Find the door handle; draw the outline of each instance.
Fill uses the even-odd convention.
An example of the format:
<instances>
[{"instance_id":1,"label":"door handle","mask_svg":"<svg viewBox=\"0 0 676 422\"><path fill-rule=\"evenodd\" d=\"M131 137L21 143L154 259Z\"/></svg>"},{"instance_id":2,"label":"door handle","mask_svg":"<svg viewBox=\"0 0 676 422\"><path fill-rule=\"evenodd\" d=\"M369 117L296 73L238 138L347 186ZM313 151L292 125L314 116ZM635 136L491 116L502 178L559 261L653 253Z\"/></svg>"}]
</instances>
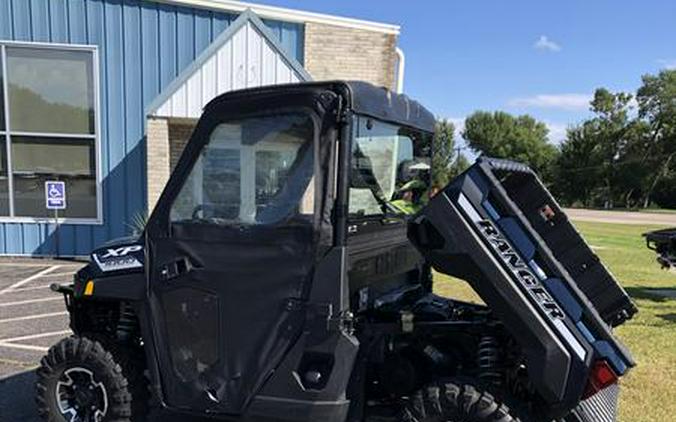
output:
<instances>
[{"instance_id":1,"label":"door handle","mask_svg":"<svg viewBox=\"0 0 676 422\"><path fill-rule=\"evenodd\" d=\"M183 257L164 265L160 269L160 280L167 281L188 273L193 270L193 266L188 257Z\"/></svg>"}]
</instances>

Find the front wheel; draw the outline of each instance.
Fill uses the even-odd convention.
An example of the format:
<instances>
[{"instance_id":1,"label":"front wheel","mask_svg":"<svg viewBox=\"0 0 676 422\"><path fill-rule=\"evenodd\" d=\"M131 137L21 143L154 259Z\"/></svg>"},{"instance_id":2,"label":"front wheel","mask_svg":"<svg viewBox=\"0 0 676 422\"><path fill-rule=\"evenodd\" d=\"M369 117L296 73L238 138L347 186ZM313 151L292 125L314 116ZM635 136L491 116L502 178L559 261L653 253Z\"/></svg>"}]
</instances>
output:
<instances>
[{"instance_id":1,"label":"front wheel","mask_svg":"<svg viewBox=\"0 0 676 422\"><path fill-rule=\"evenodd\" d=\"M507 405L501 402L488 392L479 387L466 382L460 382L451 380L431 384L416 393L408 399L403 411L402 422L517 422L521 421Z\"/></svg>"},{"instance_id":2,"label":"front wheel","mask_svg":"<svg viewBox=\"0 0 676 422\"><path fill-rule=\"evenodd\" d=\"M106 421L127 422L145 419L145 402L146 396L139 392L146 387L133 385L130 380L138 379L137 374L130 373L132 367L126 364L126 360L119 350L107 350L101 342L85 337L74 336L65 339L53 346L42 360L37 372L36 397L38 412L46 422L102 422Z\"/></svg>"}]
</instances>

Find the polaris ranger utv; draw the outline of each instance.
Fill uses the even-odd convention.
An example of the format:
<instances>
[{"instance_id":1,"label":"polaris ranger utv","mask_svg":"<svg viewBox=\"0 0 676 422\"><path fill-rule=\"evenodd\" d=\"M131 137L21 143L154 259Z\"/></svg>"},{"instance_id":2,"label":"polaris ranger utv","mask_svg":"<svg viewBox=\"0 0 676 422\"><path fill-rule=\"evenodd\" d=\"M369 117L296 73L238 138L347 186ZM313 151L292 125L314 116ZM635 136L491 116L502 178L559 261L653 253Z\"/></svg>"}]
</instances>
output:
<instances>
[{"instance_id":1,"label":"polaris ranger utv","mask_svg":"<svg viewBox=\"0 0 676 422\"><path fill-rule=\"evenodd\" d=\"M588 420L613 421L617 380L635 364L628 352L613 336L610 328L631 317L636 310L625 293L590 250L534 174L524 165L484 158L430 199L430 166L435 119L425 108L403 96L359 82L323 82L259 88L224 94L208 104L141 237L111 243L91 253L91 263L77 273L73 284L52 287L65 295L74 335L52 347L38 369L37 400L40 413L48 421L146 421L150 403L163 411L235 421L340 422L375 421L450 422ZM432 269L467 280L486 302L484 306L434 295ZM419 201L409 207L401 201Z\"/></svg>"}]
</instances>

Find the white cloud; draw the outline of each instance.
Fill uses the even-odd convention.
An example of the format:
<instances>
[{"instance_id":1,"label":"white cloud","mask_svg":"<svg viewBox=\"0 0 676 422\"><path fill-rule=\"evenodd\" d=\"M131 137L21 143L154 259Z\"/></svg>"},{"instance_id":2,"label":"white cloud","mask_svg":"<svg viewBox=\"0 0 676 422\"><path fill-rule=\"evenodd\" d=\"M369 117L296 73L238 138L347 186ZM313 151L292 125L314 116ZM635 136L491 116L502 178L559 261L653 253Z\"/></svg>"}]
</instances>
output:
<instances>
[{"instance_id":1,"label":"white cloud","mask_svg":"<svg viewBox=\"0 0 676 422\"><path fill-rule=\"evenodd\" d=\"M639 105L639 104L636 98L634 97L632 97L629 101L628 105L630 109L635 111L638 109Z\"/></svg>"},{"instance_id":2,"label":"white cloud","mask_svg":"<svg viewBox=\"0 0 676 422\"><path fill-rule=\"evenodd\" d=\"M538 39L533 46L535 49L553 52L557 52L561 50L561 46L555 42L551 40L545 35L541 35Z\"/></svg>"},{"instance_id":3,"label":"white cloud","mask_svg":"<svg viewBox=\"0 0 676 422\"><path fill-rule=\"evenodd\" d=\"M461 148L461 152L472 161L476 158L474 153L470 150L465 139L461 136L465 128L465 117L448 117L438 116L437 119L443 119L447 120L453 124L455 129L455 134L456 148Z\"/></svg>"},{"instance_id":4,"label":"white cloud","mask_svg":"<svg viewBox=\"0 0 676 422\"><path fill-rule=\"evenodd\" d=\"M453 124L455 128L455 132L457 136L460 136L465 127L465 118L463 117L449 117L448 120L453 123Z\"/></svg>"},{"instance_id":5,"label":"white cloud","mask_svg":"<svg viewBox=\"0 0 676 422\"><path fill-rule=\"evenodd\" d=\"M512 99L508 101L508 105L512 107L525 107L546 108L568 110L585 110L589 108L589 104L592 99L592 96L588 94L572 93L568 93L564 94L544 94L527 97L521 97Z\"/></svg>"},{"instance_id":6,"label":"white cloud","mask_svg":"<svg viewBox=\"0 0 676 422\"><path fill-rule=\"evenodd\" d=\"M437 121L438 120L446 120L453 124L455 129L455 133L458 138L464 129L465 119L465 117L452 117L440 116L436 116Z\"/></svg>"},{"instance_id":7,"label":"white cloud","mask_svg":"<svg viewBox=\"0 0 676 422\"><path fill-rule=\"evenodd\" d=\"M552 122L546 122L549 132L548 136L550 141L555 144L559 144L566 138L567 134L567 130L568 126L565 124L556 123Z\"/></svg>"},{"instance_id":8,"label":"white cloud","mask_svg":"<svg viewBox=\"0 0 676 422\"><path fill-rule=\"evenodd\" d=\"M456 143L456 147L460 147L463 154L472 162L477 158L477 154L470 149L466 140L461 135L465 127L465 117L446 117L445 119L453 123L455 127ZM570 125L548 121L544 121L549 130L548 137L551 142L558 145L566 139L568 126Z\"/></svg>"},{"instance_id":9,"label":"white cloud","mask_svg":"<svg viewBox=\"0 0 676 422\"><path fill-rule=\"evenodd\" d=\"M658 62L658 63L662 68L670 70L676 70L676 59L661 59L656 61Z\"/></svg>"}]
</instances>

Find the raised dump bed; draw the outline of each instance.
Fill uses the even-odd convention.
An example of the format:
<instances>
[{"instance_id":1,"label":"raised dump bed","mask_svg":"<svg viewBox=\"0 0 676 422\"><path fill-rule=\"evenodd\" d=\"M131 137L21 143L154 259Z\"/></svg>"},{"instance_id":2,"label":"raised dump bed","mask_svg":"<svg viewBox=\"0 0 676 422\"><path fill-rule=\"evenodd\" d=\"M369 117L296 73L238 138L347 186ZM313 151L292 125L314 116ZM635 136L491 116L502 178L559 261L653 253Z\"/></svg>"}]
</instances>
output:
<instances>
[{"instance_id":1,"label":"raised dump bed","mask_svg":"<svg viewBox=\"0 0 676 422\"><path fill-rule=\"evenodd\" d=\"M506 161L494 160L486 160L482 167L490 181L501 183L501 197L510 211L521 212L532 228L542 239L557 261L563 266L570 276L570 280L584 293L604 320L613 327L621 324L636 313L637 309L626 292L604 265L576 229L556 201L533 172L528 167Z\"/></svg>"},{"instance_id":2,"label":"raised dump bed","mask_svg":"<svg viewBox=\"0 0 676 422\"><path fill-rule=\"evenodd\" d=\"M451 183L430 202L410 223L409 237L436 270L468 281L512 333L524 350L530 375L537 388L552 405L572 403L589 394L597 377L609 369L615 377L622 375L635 364L628 351L612 334L611 328L634 316L636 308L628 296L575 229L554 199L533 172L526 165L502 160L480 158L478 162Z\"/></svg>"}]
</instances>

